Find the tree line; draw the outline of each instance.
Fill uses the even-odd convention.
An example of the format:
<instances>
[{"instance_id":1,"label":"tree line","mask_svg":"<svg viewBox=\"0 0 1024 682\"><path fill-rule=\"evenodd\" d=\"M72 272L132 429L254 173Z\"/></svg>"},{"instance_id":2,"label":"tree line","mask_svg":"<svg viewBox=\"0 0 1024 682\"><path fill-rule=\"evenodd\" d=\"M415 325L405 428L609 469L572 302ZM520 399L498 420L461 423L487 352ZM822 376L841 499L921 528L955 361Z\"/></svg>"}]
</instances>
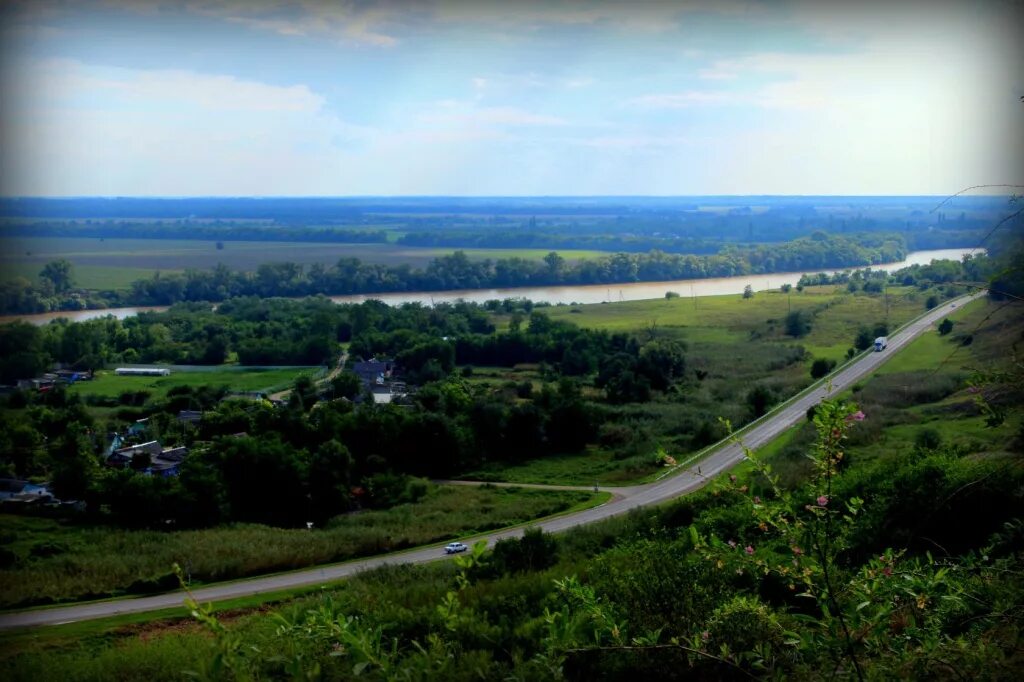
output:
<instances>
[{"instance_id":1,"label":"tree line","mask_svg":"<svg viewBox=\"0 0 1024 682\"><path fill-rule=\"evenodd\" d=\"M617 253L572 263L553 251L539 261L516 257L474 260L461 251L434 259L422 270L405 264L393 266L360 262L357 258L341 258L332 267L317 263L308 267L290 262L261 264L255 272L235 271L222 264L208 271L190 270L182 274L161 274L135 281L127 292L75 292L70 285L56 289L44 273L35 284L21 278L0 283L0 313L13 314L122 305L169 305L183 301L220 301L239 296L276 296L339 295L553 285L605 284L730 276L826 268L842 268L903 260L908 252L902 237L891 235L866 235L855 239L820 232L782 245L726 246L719 253L710 255L670 254L660 251L636 254Z\"/></svg>"}]
</instances>

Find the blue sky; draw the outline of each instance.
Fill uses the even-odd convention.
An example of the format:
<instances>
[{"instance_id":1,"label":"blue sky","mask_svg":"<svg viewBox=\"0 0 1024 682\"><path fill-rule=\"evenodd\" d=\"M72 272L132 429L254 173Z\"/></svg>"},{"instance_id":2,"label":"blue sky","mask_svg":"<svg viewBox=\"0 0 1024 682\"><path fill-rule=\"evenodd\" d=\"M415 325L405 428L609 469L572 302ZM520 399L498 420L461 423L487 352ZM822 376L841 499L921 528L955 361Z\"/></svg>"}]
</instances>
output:
<instances>
[{"instance_id":1,"label":"blue sky","mask_svg":"<svg viewBox=\"0 0 1024 682\"><path fill-rule=\"evenodd\" d=\"M1013 29L1023 23L1020 2L884 3L748 2L342 2L251 0L204 2L30 0L4 4L0 69L0 195L433 195L946 194L980 183L1024 183L1024 69L1024 57Z\"/></svg>"}]
</instances>

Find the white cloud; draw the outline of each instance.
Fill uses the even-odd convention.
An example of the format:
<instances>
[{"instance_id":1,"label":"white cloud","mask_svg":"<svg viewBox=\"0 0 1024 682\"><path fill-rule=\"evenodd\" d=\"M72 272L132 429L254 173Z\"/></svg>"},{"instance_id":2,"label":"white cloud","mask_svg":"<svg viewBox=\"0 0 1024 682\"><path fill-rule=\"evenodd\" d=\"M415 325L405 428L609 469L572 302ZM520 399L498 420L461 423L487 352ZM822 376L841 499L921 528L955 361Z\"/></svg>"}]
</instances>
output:
<instances>
[{"instance_id":1,"label":"white cloud","mask_svg":"<svg viewBox=\"0 0 1024 682\"><path fill-rule=\"evenodd\" d=\"M68 102L83 97L105 99L122 105L192 107L206 111L257 112L315 112L321 109L324 98L312 92L306 85L277 86L227 75L205 74L182 70L149 70L103 67L90 67L74 60L51 59L29 63L16 71L15 80L20 82L29 106L38 98Z\"/></svg>"},{"instance_id":2,"label":"white cloud","mask_svg":"<svg viewBox=\"0 0 1024 682\"><path fill-rule=\"evenodd\" d=\"M104 68L60 59L23 65L15 82L4 85L5 144L0 157L1 194L132 194L304 193L305 186L327 190L317 176L331 168L331 177L337 177L337 159L372 145L379 131L351 124L324 110L322 98L304 86L279 86L225 76L179 71Z\"/></svg>"},{"instance_id":3,"label":"white cloud","mask_svg":"<svg viewBox=\"0 0 1024 682\"><path fill-rule=\"evenodd\" d=\"M402 11L401 7L385 3L364 4L353 2L326 2L318 0L293 0L289 2L278 0L205 0L186 4L190 12L218 18L259 30L269 31L283 35L305 37L324 37L344 43L364 44L381 47L390 47L398 43L398 39L385 31L385 27Z\"/></svg>"}]
</instances>

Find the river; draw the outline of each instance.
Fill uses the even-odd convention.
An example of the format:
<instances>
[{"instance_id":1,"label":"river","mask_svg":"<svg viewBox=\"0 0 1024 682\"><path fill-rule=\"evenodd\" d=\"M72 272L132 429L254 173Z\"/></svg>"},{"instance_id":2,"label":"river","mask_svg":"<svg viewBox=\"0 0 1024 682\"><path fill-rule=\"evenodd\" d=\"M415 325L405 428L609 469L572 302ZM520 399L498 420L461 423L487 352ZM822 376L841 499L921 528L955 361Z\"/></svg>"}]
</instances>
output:
<instances>
[{"instance_id":1,"label":"river","mask_svg":"<svg viewBox=\"0 0 1024 682\"><path fill-rule=\"evenodd\" d=\"M804 272L780 273L713 278L615 284L476 289L432 292L402 292L337 296L330 297L332 301L339 303L358 303L371 299L380 300L390 305L417 302L428 305L459 300L480 303L493 299L522 298L558 304L580 303L581 304L663 298L668 291L677 292L681 297L739 294L749 285L756 291L777 288L785 284L795 285L803 274L813 274L822 270ZM163 311L167 307L126 307L97 310L68 311L0 317L0 323L23 320L40 326L58 318L82 321L110 315L122 319L147 311ZM927 264L940 259L960 260L964 255L984 252L983 250L962 248L911 252L904 261L870 266L872 269L890 272L915 264Z\"/></svg>"}]
</instances>

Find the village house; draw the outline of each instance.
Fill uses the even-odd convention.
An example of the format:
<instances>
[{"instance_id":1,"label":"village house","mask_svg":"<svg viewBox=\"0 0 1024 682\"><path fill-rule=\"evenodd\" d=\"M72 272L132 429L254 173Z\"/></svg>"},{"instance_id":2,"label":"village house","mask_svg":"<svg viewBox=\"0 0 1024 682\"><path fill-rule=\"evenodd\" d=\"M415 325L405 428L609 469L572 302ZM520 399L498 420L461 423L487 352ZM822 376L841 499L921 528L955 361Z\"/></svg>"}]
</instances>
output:
<instances>
[{"instance_id":1,"label":"village house","mask_svg":"<svg viewBox=\"0 0 1024 682\"><path fill-rule=\"evenodd\" d=\"M166 449L157 441L151 441L144 443L114 450L105 460L106 466L113 468L124 468L131 465L140 455L148 458L148 465L140 471L146 474L166 477L177 476L180 472L180 466L188 454L188 447L182 446Z\"/></svg>"}]
</instances>

